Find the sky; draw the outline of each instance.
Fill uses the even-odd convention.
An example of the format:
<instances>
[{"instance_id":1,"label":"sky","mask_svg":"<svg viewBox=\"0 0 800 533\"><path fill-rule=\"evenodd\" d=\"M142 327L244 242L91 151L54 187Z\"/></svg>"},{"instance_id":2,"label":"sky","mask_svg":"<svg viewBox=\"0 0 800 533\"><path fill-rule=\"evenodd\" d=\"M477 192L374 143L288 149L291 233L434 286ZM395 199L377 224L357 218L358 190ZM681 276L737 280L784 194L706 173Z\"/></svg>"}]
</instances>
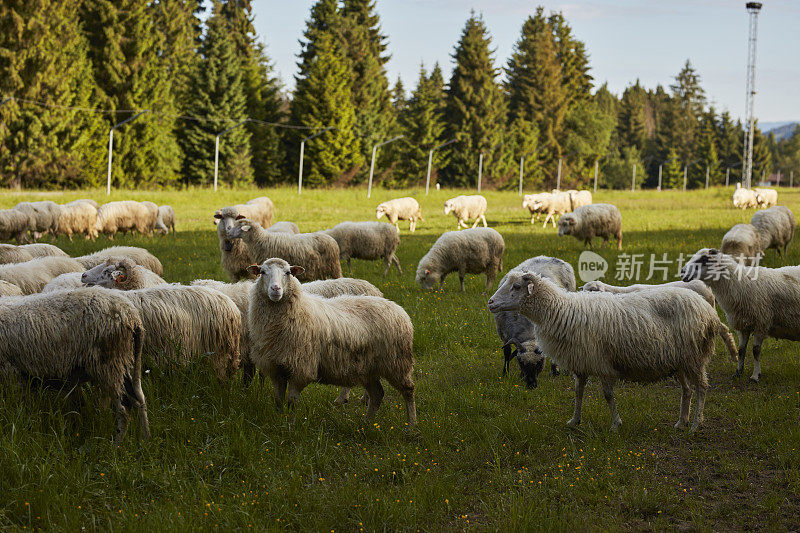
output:
<instances>
[{"instance_id":1,"label":"sky","mask_svg":"<svg viewBox=\"0 0 800 533\"><path fill-rule=\"evenodd\" d=\"M541 2L518 0L377 0L377 9L391 56L387 69L391 85L400 76L407 92L416 85L421 62L428 68L438 61L448 79L452 66L452 53L471 10L481 13L492 36L497 66L504 66L519 36L522 24L540 3L548 11L562 11L573 29L574 35L585 43L590 56L591 72L598 86L607 80L610 90L618 94L638 78L643 86L669 85L686 60L690 60L699 73L708 98L719 111L728 110L735 118L744 116L748 26L748 17L744 0L576 0L558 2ZM766 0L759 16L755 113L761 123L800 121L800 30L800 0ZM253 0L256 29L287 90L293 89L299 43L313 0Z\"/></svg>"}]
</instances>

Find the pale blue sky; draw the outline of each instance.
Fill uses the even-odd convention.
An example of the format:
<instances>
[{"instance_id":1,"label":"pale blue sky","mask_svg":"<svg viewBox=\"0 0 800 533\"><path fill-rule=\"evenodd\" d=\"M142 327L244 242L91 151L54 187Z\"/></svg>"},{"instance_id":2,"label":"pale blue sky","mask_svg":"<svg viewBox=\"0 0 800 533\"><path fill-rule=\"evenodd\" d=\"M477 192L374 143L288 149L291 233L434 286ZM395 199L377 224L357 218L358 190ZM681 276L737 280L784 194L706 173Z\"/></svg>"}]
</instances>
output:
<instances>
[{"instance_id":1,"label":"pale blue sky","mask_svg":"<svg viewBox=\"0 0 800 533\"><path fill-rule=\"evenodd\" d=\"M597 83L608 81L610 88L618 93L638 77L646 87L669 84L686 59L690 59L699 72L708 95L718 109L740 116L744 113L748 17L742 0L581 0L540 2L519 0L376 0L392 57L387 66L392 85L399 74L408 92L416 84L420 61L429 66L438 60L448 77L452 67L451 54L471 9L482 13L493 38L498 65L504 65L519 34L523 21L541 3L547 11L563 11L578 38L585 42L591 58L592 73ZM756 115L762 122L800 120L800 0L765 0L759 19L759 34ZM254 0L255 26L287 88L293 88L299 42L313 0Z\"/></svg>"}]
</instances>

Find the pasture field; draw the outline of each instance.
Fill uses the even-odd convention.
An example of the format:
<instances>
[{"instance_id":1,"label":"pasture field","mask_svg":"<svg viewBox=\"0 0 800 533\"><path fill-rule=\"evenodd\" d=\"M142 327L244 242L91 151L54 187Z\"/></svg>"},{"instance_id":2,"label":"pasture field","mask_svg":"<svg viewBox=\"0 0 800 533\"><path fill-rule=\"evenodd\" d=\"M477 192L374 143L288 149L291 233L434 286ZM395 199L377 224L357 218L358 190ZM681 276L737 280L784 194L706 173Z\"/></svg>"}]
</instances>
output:
<instances>
[{"instance_id":1,"label":"pasture field","mask_svg":"<svg viewBox=\"0 0 800 533\"><path fill-rule=\"evenodd\" d=\"M392 270L384 280L380 262L354 261L354 276L369 280L406 309L414 322L418 429L406 429L401 397L390 386L373 426L363 427L364 407L356 401L341 407L332 405L338 389L313 384L303 392L294 425L274 410L269 382L243 390L239 378L229 385L219 385L202 363L170 374L152 370L144 379L153 439L140 443L135 420L121 447L112 444L113 413L98 405L98 397L89 386L67 398L50 391L26 391L5 387L0 392L0 529L115 530L140 531L234 529L279 529L331 531L422 530L793 530L800 527L800 344L769 339L763 346L761 383L748 384L752 357L742 378L732 379L735 368L719 341L711 364L704 426L695 435L673 429L679 409L679 387L672 380L646 386L622 384L615 393L623 423L618 432L609 431L610 417L598 383L590 379L580 431L564 426L572 414L573 388L571 377L541 374L538 389L525 390L514 362L509 376L501 378L502 352L482 289L483 276L468 276L467 293L459 293L456 273L447 278L444 293L423 293L414 282L415 264L444 230L455 229L455 218L442 213L442 203L457 191L376 190L369 201L364 190L306 190L300 198L292 188L270 190L116 191L110 199L150 200L176 208L178 236L98 238L97 242L59 238L55 243L74 256L115 244L145 246L163 261L167 281L187 283L197 278L227 279L219 264L219 249L211 216L215 208L267 194L276 203L276 220L294 220L304 232L322 229L346 220L374 220L374 206L388 198L411 195L420 199L425 219L413 235L401 224L400 258L403 276ZM624 253L689 255L704 246L718 246L724 233L735 223L747 222L754 212L731 208L732 188L686 192L599 192L594 201L615 203L623 213ZM504 272L528 257L544 253L565 259L576 268L582 244L570 237L558 238L556 230L531 224L516 192L487 192L489 222L505 238ZM103 190L62 193L0 193L0 207L7 208L24 199L52 199L61 203L84 196L108 202ZM785 262L768 252L764 265L800 264L800 242L793 243ZM800 192L781 189L779 202L800 215ZM616 249L594 247L613 267L619 255Z\"/></svg>"}]
</instances>

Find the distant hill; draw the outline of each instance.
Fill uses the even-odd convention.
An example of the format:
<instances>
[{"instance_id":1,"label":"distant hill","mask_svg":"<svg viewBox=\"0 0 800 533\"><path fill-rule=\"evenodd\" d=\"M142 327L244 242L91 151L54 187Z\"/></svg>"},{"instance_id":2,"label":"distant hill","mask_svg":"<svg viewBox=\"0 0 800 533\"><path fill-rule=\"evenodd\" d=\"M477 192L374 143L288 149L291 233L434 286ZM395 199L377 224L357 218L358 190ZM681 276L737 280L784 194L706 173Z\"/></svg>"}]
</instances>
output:
<instances>
[{"instance_id":1,"label":"distant hill","mask_svg":"<svg viewBox=\"0 0 800 533\"><path fill-rule=\"evenodd\" d=\"M776 140L788 139L794 135L796 129L800 123L796 122L790 122L786 123L765 123L761 125L765 134L772 132L775 136Z\"/></svg>"}]
</instances>

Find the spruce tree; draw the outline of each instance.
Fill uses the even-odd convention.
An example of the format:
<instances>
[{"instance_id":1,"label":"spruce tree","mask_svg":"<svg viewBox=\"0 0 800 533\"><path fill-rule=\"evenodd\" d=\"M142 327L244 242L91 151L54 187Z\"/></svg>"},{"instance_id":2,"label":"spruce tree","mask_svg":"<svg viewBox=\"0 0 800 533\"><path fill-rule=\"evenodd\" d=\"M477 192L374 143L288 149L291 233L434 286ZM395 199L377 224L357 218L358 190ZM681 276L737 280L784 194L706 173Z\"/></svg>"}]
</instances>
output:
<instances>
[{"instance_id":1,"label":"spruce tree","mask_svg":"<svg viewBox=\"0 0 800 533\"><path fill-rule=\"evenodd\" d=\"M638 150L643 150L648 137L647 126L646 105L647 95L645 90L640 86L638 79L635 84L626 88L620 101L620 107L617 126L619 138L623 146L635 146Z\"/></svg>"},{"instance_id":2,"label":"spruce tree","mask_svg":"<svg viewBox=\"0 0 800 533\"><path fill-rule=\"evenodd\" d=\"M698 138L697 157L699 160L695 172L692 177L692 184L696 187L704 187L706 178L706 168L708 168L709 180L709 186L717 185L724 181L721 171L719 158L717 147L716 115L714 109L711 108L703 114Z\"/></svg>"},{"instance_id":3,"label":"spruce tree","mask_svg":"<svg viewBox=\"0 0 800 533\"><path fill-rule=\"evenodd\" d=\"M572 29L567 22L562 13L553 13L547 20L554 33L556 53L561 66L563 84L567 94L567 104L571 107L575 102L586 100L591 96L592 82L592 77L589 73L590 68L587 54L584 43L576 39L572 33Z\"/></svg>"},{"instance_id":4,"label":"spruce tree","mask_svg":"<svg viewBox=\"0 0 800 533\"><path fill-rule=\"evenodd\" d=\"M666 159L663 164L662 177L662 189L682 189L683 183L683 171L684 165L674 147L670 147L666 153Z\"/></svg>"},{"instance_id":5,"label":"spruce tree","mask_svg":"<svg viewBox=\"0 0 800 533\"><path fill-rule=\"evenodd\" d=\"M700 83L700 77L688 59L684 66L675 79L675 83L670 86L675 104L669 111L673 114L670 118L672 134L671 142L682 159L687 162L695 159L696 141L699 130L699 117L702 112L705 101L705 95Z\"/></svg>"},{"instance_id":6,"label":"spruce tree","mask_svg":"<svg viewBox=\"0 0 800 533\"><path fill-rule=\"evenodd\" d=\"M564 145L566 150L571 154L569 165L571 179L570 183L572 187L581 187L593 182L595 162L599 161L601 157L607 153L612 134L616 123L616 116L603 110L599 103L594 99L578 102L572 107L565 121L566 136Z\"/></svg>"}]
</instances>

